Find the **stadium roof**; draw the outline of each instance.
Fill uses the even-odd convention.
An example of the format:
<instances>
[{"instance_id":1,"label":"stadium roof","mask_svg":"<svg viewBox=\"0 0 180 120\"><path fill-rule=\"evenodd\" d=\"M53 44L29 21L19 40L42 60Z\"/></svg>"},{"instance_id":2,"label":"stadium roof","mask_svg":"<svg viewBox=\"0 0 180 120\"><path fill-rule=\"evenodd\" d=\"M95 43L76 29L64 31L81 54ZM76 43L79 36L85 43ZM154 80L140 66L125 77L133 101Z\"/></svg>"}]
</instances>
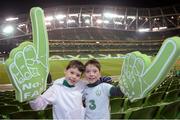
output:
<instances>
[{"instance_id":1,"label":"stadium roof","mask_svg":"<svg viewBox=\"0 0 180 120\"><path fill-rule=\"evenodd\" d=\"M180 4L180 0L6 0L2 2L1 1L0 8L0 16L3 17L9 15L20 14L24 13L28 13L31 7L36 6L43 7L41 8L55 7L61 5L114 5L130 7L144 7L148 8L153 7L159 7L164 6L175 5Z\"/></svg>"}]
</instances>

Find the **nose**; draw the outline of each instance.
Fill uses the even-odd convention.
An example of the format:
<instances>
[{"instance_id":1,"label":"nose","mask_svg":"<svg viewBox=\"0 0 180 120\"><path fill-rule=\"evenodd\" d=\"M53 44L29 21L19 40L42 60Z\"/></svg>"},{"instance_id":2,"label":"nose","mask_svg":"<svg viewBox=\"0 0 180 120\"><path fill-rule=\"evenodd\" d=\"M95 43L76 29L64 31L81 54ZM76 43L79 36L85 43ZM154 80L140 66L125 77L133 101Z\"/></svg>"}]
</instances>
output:
<instances>
[{"instance_id":1,"label":"nose","mask_svg":"<svg viewBox=\"0 0 180 120\"><path fill-rule=\"evenodd\" d=\"M90 72L90 76L93 76L95 74L92 72Z\"/></svg>"},{"instance_id":2,"label":"nose","mask_svg":"<svg viewBox=\"0 0 180 120\"><path fill-rule=\"evenodd\" d=\"M73 77L71 78L76 79L77 78L75 74L71 76Z\"/></svg>"}]
</instances>

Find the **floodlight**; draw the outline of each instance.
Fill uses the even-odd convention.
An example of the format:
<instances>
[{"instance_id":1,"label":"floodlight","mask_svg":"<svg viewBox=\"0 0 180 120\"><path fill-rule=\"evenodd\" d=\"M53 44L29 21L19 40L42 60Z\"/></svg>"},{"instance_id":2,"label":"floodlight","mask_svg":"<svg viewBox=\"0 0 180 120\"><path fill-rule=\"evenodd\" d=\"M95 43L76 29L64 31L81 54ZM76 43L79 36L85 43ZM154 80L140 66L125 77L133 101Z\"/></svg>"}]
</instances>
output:
<instances>
[{"instance_id":1,"label":"floodlight","mask_svg":"<svg viewBox=\"0 0 180 120\"><path fill-rule=\"evenodd\" d=\"M124 23L116 21L115 20L114 24L121 25Z\"/></svg>"},{"instance_id":2,"label":"floodlight","mask_svg":"<svg viewBox=\"0 0 180 120\"><path fill-rule=\"evenodd\" d=\"M108 20L104 20L103 23L108 24L110 22Z\"/></svg>"},{"instance_id":3,"label":"floodlight","mask_svg":"<svg viewBox=\"0 0 180 120\"><path fill-rule=\"evenodd\" d=\"M142 32L147 32L151 29L147 28L141 28L137 31Z\"/></svg>"},{"instance_id":4,"label":"floodlight","mask_svg":"<svg viewBox=\"0 0 180 120\"><path fill-rule=\"evenodd\" d=\"M151 30L153 31L158 31L160 29L156 27Z\"/></svg>"},{"instance_id":5,"label":"floodlight","mask_svg":"<svg viewBox=\"0 0 180 120\"><path fill-rule=\"evenodd\" d=\"M64 21L59 21L60 24L64 24Z\"/></svg>"},{"instance_id":6,"label":"floodlight","mask_svg":"<svg viewBox=\"0 0 180 120\"><path fill-rule=\"evenodd\" d=\"M167 27L165 26L163 27L159 27L160 30L165 29L167 29Z\"/></svg>"},{"instance_id":7,"label":"floodlight","mask_svg":"<svg viewBox=\"0 0 180 120\"><path fill-rule=\"evenodd\" d=\"M78 17L78 14L69 14L69 17L76 16L74 17Z\"/></svg>"},{"instance_id":8,"label":"floodlight","mask_svg":"<svg viewBox=\"0 0 180 120\"><path fill-rule=\"evenodd\" d=\"M23 24L19 24L18 27L22 27L26 25L27 24L21 23Z\"/></svg>"},{"instance_id":9,"label":"floodlight","mask_svg":"<svg viewBox=\"0 0 180 120\"><path fill-rule=\"evenodd\" d=\"M7 21L14 21L20 19L17 17L10 17L5 20Z\"/></svg>"},{"instance_id":10,"label":"floodlight","mask_svg":"<svg viewBox=\"0 0 180 120\"><path fill-rule=\"evenodd\" d=\"M92 14L93 17L101 17L103 15L99 14Z\"/></svg>"},{"instance_id":11,"label":"floodlight","mask_svg":"<svg viewBox=\"0 0 180 120\"><path fill-rule=\"evenodd\" d=\"M46 18L45 16L45 21L52 21L53 20L53 16L47 16Z\"/></svg>"},{"instance_id":12,"label":"floodlight","mask_svg":"<svg viewBox=\"0 0 180 120\"><path fill-rule=\"evenodd\" d=\"M90 14L82 14L83 17L90 17Z\"/></svg>"},{"instance_id":13,"label":"floodlight","mask_svg":"<svg viewBox=\"0 0 180 120\"><path fill-rule=\"evenodd\" d=\"M87 19L86 18L85 23L89 24L91 22L89 21L91 20Z\"/></svg>"},{"instance_id":14,"label":"floodlight","mask_svg":"<svg viewBox=\"0 0 180 120\"><path fill-rule=\"evenodd\" d=\"M57 15L54 17L58 20L60 20L66 17L66 15L60 14L58 15Z\"/></svg>"},{"instance_id":15,"label":"floodlight","mask_svg":"<svg viewBox=\"0 0 180 120\"><path fill-rule=\"evenodd\" d=\"M135 19L135 16L127 16L127 20L128 18L132 19Z\"/></svg>"},{"instance_id":16,"label":"floodlight","mask_svg":"<svg viewBox=\"0 0 180 120\"><path fill-rule=\"evenodd\" d=\"M10 25L6 26L3 30L3 33L8 34L12 33L14 31L14 27Z\"/></svg>"},{"instance_id":17,"label":"floodlight","mask_svg":"<svg viewBox=\"0 0 180 120\"><path fill-rule=\"evenodd\" d=\"M51 22L47 22L46 20L45 25L50 26L51 24Z\"/></svg>"},{"instance_id":18,"label":"floodlight","mask_svg":"<svg viewBox=\"0 0 180 120\"><path fill-rule=\"evenodd\" d=\"M96 21L99 25L100 24L103 22L101 19L97 19Z\"/></svg>"},{"instance_id":19,"label":"floodlight","mask_svg":"<svg viewBox=\"0 0 180 120\"><path fill-rule=\"evenodd\" d=\"M67 19L67 23L75 23L75 20L73 20L69 19L68 21Z\"/></svg>"},{"instance_id":20,"label":"floodlight","mask_svg":"<svg viewBox=\"0 0 180 120\"><path fill-rule=\"evenodd\" d=\"M115 14L111 13L104 13L104 15L103 13L104 17L110 18L114 18L115 16Z\"/></svg>"}]
</instances>

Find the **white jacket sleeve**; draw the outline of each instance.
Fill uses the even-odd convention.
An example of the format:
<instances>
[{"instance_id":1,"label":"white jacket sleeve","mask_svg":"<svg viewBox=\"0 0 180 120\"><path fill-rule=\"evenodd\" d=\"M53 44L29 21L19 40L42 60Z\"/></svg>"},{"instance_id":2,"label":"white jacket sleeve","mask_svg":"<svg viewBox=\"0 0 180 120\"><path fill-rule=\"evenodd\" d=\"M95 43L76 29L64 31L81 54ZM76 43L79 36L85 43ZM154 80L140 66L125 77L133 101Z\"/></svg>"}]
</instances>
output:
<instances>
[{"instance_id":1,"label":"white jacket sleeve","mask_svg":"<svg viewBox=\"0 0 180 120\"><path fill-rule=\"evenodd\" d=\"M35 110L44 110L48 104L54 104L56 100L57 97L56 92L58 90L56 90L58 86L56 85L54 85L52 86L41 95L34 100L30 101L29 103L32 109Z\"/></svg>"},{"instance_id":2,"label":"white jacket sleeve","mask_svg":"<svg viewBox=\"0 0 180 120\"><path fill-rule=\"evenodd\" d=\"M45 99L40 96L34 100L29 102L30 105L33 110L44 110L48 104L48 103Z\"/></svg>"}]
</instances>

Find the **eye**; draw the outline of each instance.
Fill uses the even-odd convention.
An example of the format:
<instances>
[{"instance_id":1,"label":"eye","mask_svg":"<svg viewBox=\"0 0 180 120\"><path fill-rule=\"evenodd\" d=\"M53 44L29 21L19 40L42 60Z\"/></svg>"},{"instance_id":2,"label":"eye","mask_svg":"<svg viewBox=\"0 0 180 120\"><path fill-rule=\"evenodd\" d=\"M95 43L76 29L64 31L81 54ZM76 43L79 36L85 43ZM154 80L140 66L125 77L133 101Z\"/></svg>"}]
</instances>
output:
<instances>
[{"instance_id":1,"label":"eye","mask_svg":"<svg viewBox=\"0 0 180 120\"><path fill-rule=\"evenodd\" d=\"M78 77L80 77L80 74L75 75Z\"/></svg>"},{"instance_id":2,"label":"eye","mask_svg":"<svg viewBox=\"0 0 180 120\"><path fill-rule=\"evenodd\" d=\"M84 72L88 73L91 71L87 70Z\"/></svg>"},{"instance_id":3,"label":"eye","mask_svg":"<svg viewBox=\"0 0 180 120\"><path fill-rule=\"evenodd\" d=\"M95 73L97 73L97 70L92 71Z\"/></svg>"},{"instance_id":4,"label":"eye","mask_svg":"<svg viewBox=\"0 0 180 120\"><path fill-rule=\"evenodd\" d=\"M72 71L69 73L74 74L74 72Z\"/></svg>"}]
</instances>

